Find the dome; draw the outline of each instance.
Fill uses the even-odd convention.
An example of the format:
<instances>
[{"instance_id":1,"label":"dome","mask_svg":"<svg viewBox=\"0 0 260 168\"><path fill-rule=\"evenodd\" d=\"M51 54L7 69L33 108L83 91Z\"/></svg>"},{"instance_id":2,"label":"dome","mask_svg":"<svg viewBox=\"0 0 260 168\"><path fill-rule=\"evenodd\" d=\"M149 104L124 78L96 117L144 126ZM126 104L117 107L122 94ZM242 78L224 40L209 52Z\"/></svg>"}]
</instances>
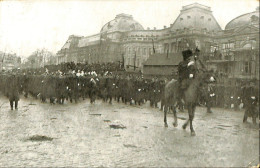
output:
<instances>
[{"instance_id":1,"label":"dome","mask_svg":"<svg viewBox=\"0 0 260 168\"><path fill-rule=\"evenodd\" d=\"M134 18L130 15L124 14L120 14L116 16L115 19L107 23L102 27L101 32L101 33L108 32L113 32L118 31L122 32L136 30L144 30L144 29L141 24L140 24L136 21L132 19Z\"/></svg>"},{"instance_id":2,"label":"dome","mask_svg":"<svg viewBox=\"0 0 260 168\"><path fill-rule=\"evenodd\" d=\"M249 25L254 25L258 27L259 27L259 6L256 10L256 11L250 13L244 14L235 18L228 23L225 28L226 30L230 29L234 29L242 26Z\"/></svg>"},{"instance_id":3,"label":"dome","mask_svg":"<svg viewBox=\"0 0 260 168\"><path fill-rule=\"evenodd\" d=\"M172 25L171 28L173 31L187 28L190 29L199 29L197 30L205 29L209 31L220 31L222 30L218 23L214 17L212 13L211 8L207 6L199 4L200 3L195 3L185 6L183 6L181 11L179 15L175 21Z\"/></svg>"}]
</instances>

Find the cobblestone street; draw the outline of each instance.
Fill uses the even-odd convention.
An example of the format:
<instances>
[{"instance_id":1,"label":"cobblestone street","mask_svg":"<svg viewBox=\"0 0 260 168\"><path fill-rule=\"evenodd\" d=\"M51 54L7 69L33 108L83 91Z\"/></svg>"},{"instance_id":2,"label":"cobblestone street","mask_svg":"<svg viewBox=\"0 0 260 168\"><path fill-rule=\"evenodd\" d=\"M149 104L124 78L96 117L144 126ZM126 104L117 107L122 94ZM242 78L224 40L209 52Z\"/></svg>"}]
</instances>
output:
<instances>
[{"instance_id":1,"label":"cobblestone street","mask_svg":"<svg viewBox=\"0 0 260 168\"><path fill-rule=\"evenodd\" d=\"M251 118L248 119L248 123L242 124L243 115L243 111L236 111L220 109L214 109L212 114L207 114L205 108L198 107L195 114L194 125L196 136L192 137L189 129L183 130L181 127L187 117L187 112L183 113L178 113L179 121L178 127L174 128L172 125L173 118L172 114L168 114L168 121L169 127L165 129L163 119L163 113L157 109L151 108L147 104L140 106L131 106L113 102L112 105L98 101L94 104L90 104L88 99L75 104L68 103L64 105L51 105L48 103L42 104L39 100L27 99L21 99L19 103L19 109L11 111L7 99L0 97L1 106L0 111L0 166L13 167L21 166L46 167L66 166L79 167L97 166L100 167L120 167L124 166L139 167L181 167L186 166L201 167L205 166L222 167L239 167L251 165L257 165L259 157L259 127L252 124ZM110 128L109 124L118 121L126 127L125 129L116 129ZM36 135L45 136L51 138L44 141L30 140L29 138Z\"/></svg>"}]
</instances>

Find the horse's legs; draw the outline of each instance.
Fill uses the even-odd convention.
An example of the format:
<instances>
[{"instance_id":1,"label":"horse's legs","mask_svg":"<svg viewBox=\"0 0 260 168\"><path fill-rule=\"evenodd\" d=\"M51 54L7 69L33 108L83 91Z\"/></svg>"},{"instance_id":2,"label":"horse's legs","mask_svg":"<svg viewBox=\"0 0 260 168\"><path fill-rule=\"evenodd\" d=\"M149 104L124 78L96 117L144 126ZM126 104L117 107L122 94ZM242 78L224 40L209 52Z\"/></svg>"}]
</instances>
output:
<instances>
[{"instance_id":1,"label":"horse's legs","mask_svg":"<svg viewBox=\"0 0 260 168\"><path fill-rule=\"evenodd\" d=\"M189 123L189 119L188 118L184 124L183 124L182 128L185 129L186 129L186 128Z\"/></svg>"},{"instance_id":2,"label":"horse's legs","mask_svg":"<svg viewBox=\"0 0 260 168\"><path fill-rule=\"evenodd\" d=\"M193 103L189 109L189 115L190 125L191 135L194 136L196 135L194 130L193 127L192 123L194 116L195 109L196 105L194 104Z\"/></svg>"},{"instance_id":3,"label":"horse's legs","mask_svg":"<svg viewBox=\"0 0 260 168\"><path fill-rule=\"evenodd\" d=\"M192 110L192 108L190 104L188 104L187 107L188 107L188 111L189 117L183 125L182 128L185 129L186 129L187 125L188 125L191 118L190 119L190 114Z\"/></svg>"},{"instance_id":4,"label":"horse's legs","mask_svg":"<svg viewBox=\"0 0 260 168\"><path fill-rule=\"evenodd\" d=\"M167 115L168 107L165 103L164 112L164 123L165 127L168 127L167 120Z\"/></svg>"},{"instance_id":5,"label":"horse's legs","mask_svg":"<svg viewBox=\"0 0 260 168\"><path fill-rule=\"evenodd\" d=\"M176 109L178 102L177 101L175 102L174 103L171 107L173 112L174 117L174 121L173 126L176 127L178 126L177 115Z\"/></svg>"},{"instance_id":6,"label":"horse's legs","mask_svg":"<svg viewBox=\"0 0 260 168\"><path fill-rule=\"evenodd\" d=\"M177 115L176 111L176 107L177 106L173 105L172 110L173 110L174 120L173 126L176 127L178 126Z\"/></svg>"},{"instance_id":7,"label":"horse's legs","mask_svg":"<svg viewBox=\"0 0 260 168\"><path fill-rule=\"evenodd\" d=\"M247 114L247 109L244 114L243 123L247 122L247 117L248 119Z\"/></svg>"}]
</instances>

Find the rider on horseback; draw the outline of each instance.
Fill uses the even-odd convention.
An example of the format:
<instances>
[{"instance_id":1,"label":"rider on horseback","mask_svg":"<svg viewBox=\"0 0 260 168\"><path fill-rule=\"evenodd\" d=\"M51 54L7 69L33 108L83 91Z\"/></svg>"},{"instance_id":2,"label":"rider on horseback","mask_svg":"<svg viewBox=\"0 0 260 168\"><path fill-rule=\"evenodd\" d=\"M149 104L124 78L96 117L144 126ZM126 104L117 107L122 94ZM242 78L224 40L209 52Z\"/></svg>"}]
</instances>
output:
<instances>
[{"instance_id":1,"label":"rider on horseback","mask_svg":"<svg viewBox=\"0 0 260 168\"><path fill-rule=\"evenodd\" d=\"M192 80L195 76L195 71L196 73L195 65L194 61L191 60L191 58L193 55L192 51L189 48L188 50L182 51L183 59L183 61L179 63L178 67L179 81L179 98L182 103L184 103L183 99L184 95L184 92L188 87L191 79Z\"/></svg>"}]
</instances>

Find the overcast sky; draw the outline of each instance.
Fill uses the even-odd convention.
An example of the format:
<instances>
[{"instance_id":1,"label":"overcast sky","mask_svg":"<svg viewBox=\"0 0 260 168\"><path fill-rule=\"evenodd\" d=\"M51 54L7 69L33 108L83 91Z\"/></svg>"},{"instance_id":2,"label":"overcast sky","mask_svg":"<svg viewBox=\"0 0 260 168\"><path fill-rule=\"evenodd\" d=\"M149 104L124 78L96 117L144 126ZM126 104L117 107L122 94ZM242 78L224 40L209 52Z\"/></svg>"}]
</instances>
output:
<instances>
[{"instance_id":1,"label":"overcast sky","mask_svg":"<svg viewBox=\"0 0 260 168\"><path fill-rule=\"evenodd\" d=\"M228 22L234 18L242 14L254 11L259 4L259 0L130 0L90 0L86 1L80 0L70 0L64 1L54 0L50 1L34 0L22 0L16 1L4 0L0 1L0 51L10 52L14 52L24 57L28 56L38 48L45 48L54 53L56 53L63 45L71 34L86 36L98 33L104 24L113 19L114 19L117 14L122 13L130 14L146 29L147 27L161 29L162 29L165 24L167 27L174 22L183 6L196 2L211 7L213 14L223 30Z\"/></svg>"}]
</instances>

